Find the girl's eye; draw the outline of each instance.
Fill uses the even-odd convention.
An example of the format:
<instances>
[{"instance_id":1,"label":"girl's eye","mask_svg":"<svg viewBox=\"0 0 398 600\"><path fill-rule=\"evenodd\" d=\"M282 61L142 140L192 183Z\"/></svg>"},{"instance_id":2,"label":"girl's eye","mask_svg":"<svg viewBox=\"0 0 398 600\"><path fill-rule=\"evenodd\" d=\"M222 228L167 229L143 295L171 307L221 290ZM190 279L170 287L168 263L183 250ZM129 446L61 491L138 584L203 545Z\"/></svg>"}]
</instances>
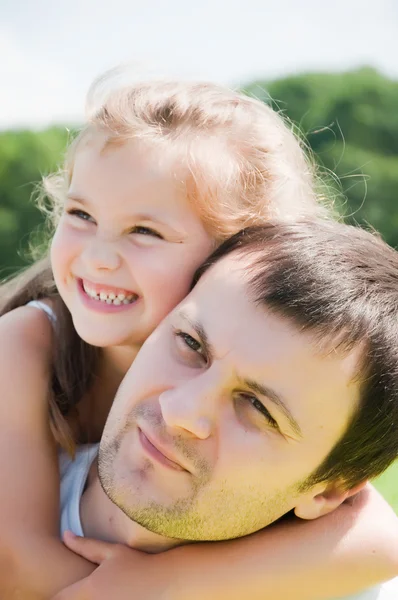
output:
<instances>
[{"instance_id":1,"label":"girl's eye","mask_svg":"<svg viewBox=\"0 0 398 600\"><path fill-rule=\"evenodd\" d=\"M164 239L162 235L155 230L151 228L143 226L136 226L131 230L131 232L129 233L142 235L155 237L159 239Z\"/></svg>"},{"instance_id":2,"label":"girl's eye","mask_svg":"<svg viewBox=\"0 0 398 600\"><path fill-rule=\"evenodd\" d=\"M270 426L277 429L278 425L274 418L271 415L265 406L254 396L250 394L242 393L241 392L240 397L250 403L253 407L253 408L264 416Z\"/></svg>"},{"instance_id":3,"label":"girl's eye","mask_svg":"<svg viewBox=\"0 0 398 600\"><path fill-rule=\"evenodd\" d=\"M67 214L77 217L79 219L92 222L95 222L93 218L86 212L82 210L78 209L71 209L67 211Z\"/></svg>"}]
</instances>

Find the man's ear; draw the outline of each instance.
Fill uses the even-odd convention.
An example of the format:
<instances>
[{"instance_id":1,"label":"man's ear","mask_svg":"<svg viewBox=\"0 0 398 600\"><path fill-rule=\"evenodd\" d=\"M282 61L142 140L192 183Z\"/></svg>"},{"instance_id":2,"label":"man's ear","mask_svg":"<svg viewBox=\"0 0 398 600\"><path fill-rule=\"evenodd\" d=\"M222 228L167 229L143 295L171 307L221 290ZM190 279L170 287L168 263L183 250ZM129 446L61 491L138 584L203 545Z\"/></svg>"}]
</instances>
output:
<instances>
[{"instance_id":1,"label":"man's ear","mask_svg":"<svg viewBox=\"0 0 398 600\"><path fill-rule=\"evenodd\" d=\"M367 482L365 481L352 488L347 489L342 482L327 483L316 485L301 496L294 510L295 515L299 518L307 520L311 520L325 515L333 511L341 505L345 500L354 495L364 488Z\"/></svg>"}]
</instances>

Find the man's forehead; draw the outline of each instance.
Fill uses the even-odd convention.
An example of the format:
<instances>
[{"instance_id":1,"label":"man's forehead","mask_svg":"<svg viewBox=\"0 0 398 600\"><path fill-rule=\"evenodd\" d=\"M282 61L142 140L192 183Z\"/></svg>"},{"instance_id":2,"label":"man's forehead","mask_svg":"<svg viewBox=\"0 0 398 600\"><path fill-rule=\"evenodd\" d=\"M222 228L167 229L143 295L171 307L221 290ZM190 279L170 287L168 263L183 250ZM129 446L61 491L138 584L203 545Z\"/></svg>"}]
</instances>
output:
<instances>
[{"instance_id":1,"label":"man's forehead","mask_svg":"<svg viewBox=\"0 0 398 600\"><path fill-rule=\"evenodd\" d=\"M225 276L227 278L231 277L232 279L246 273L250 267L255 262L255 258L254 254L249 255L245 255L236 250L219 259L210 267L208 269L203 276L203 278L211 275L217 277Z\"/></svg>"},{"instance_id":2,"label":"man's forehead","mask_svg":"<svg viewBox=\"0 0 398 600\"><path fill-rule=\"evenodd\" d=\"M257 359L261 354L261 350L272 338L274 357L280 356L280 360L304 352L307 357L336 362L341 362L341 368L347 378L352 379L356 375L359 362L363 353L363 348L356 348L346 351L342 348L338 337L320 336L318 331L303 330L291 317L287 317L262 303L255 302L250 291L250 279L254 272L249 268L253 263L253 257L241 257L238 252L223 258L206 271L181 307L188 319L197 322L215 344L218 336L222 345L228 341L229 350L239 351L246 347L245 355L248 356L248 349L255 345ZM255 354L250 352L251 357Z\"/></svg>"},{"instance_id":3,"label":"man's forehead","mask_svg":"<svg viewBox=\"0 0 398 600\"><path fill-rule=\"evenodd\" d=\"M222 258L205 271L194 288L192 293L203 301L206 297L210 298L215 295L223 296L233 292L236 296L249 298L249 277L250 273L249 266L249 262L247 258L240 257L237 253L234 253Z\"/></svg>"},{"instance_id":4,"label":"man's forehead","mask_svg":"<svg viewBox=\"0 0 398 600\"><path fill-rule=\"evenodd\" d=\"M279 336L282 345L292 333L297 333L287 319L276 315L264 305L260 305L254 302L250 295L248 274L245 270L246 262L240 261L238 257L229 255L218 262L205 272L189 296L181 304L177 310L176 314L205 333L219 355L231 352L239 361L259 359L262 353L262 349L270 336Z\"/></svg>"}]
</instances>

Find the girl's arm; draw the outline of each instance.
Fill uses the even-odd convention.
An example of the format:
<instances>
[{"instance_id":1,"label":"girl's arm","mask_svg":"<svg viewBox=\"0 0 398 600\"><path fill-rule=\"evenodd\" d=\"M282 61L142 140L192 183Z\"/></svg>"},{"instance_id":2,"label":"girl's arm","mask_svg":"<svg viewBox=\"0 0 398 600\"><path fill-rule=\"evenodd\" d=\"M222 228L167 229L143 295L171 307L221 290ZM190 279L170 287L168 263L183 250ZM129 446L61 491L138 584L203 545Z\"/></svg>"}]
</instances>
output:
<instances>
[{"instance_id":1,"label":"girl's arm","mask_svg":"<svg viewBox=\"0 0 398 600\"><path fill-rule=\"evenodd\" d=\"M174 567L175 584L171 583L172 589L177 585L177 592L170 595L173 600L188 597L192 600L206 599L229 600L239 600L244 597L253 600L263 600L267 598L275 600L322 600L357 593L398 575L398 518L377 491L369 485L349 503L344 504L331 514L313 521L301 521L297 519L277 524L247 538L229 542L181 547L170 551L166 557Z\"/></svg>"},{"instance_id":2,"label":"girl's arm","mask_svg":"<svg viewBox=\"0 0 398 600\"><path fill-rule=\"evenodd\" d=\"M48 404L48 392L52 347L52 330L50 322L43 312L34 308L22 307L0 317L0 562L0 595L1 599L19 597L26 599L48 598L57 590L91 572L93 566L66 549L59 539L59 481L57 451L50 432Z\"/></svg>"},{"instance_id":3,"label":"girl's arm","mask_svg":"<svg viewBox=\"0 0 398 600\"><path fill-rule=\"evenodd\" d=\"M130 600L136 597L142 600L225 600L240 600L244 598L255 600L321 600L355 593L398 575L398 519L378 493L369 486L357 496L352 504L345 504L333 513L314 521L300 521L296 519L277 524L249 537L234 541L189 545L155 555L143 554L123 546L68 536L66 542L71 549L100 566L91 576L56 595L56 600L108 600Z\"/></svg>"}]
</instances>

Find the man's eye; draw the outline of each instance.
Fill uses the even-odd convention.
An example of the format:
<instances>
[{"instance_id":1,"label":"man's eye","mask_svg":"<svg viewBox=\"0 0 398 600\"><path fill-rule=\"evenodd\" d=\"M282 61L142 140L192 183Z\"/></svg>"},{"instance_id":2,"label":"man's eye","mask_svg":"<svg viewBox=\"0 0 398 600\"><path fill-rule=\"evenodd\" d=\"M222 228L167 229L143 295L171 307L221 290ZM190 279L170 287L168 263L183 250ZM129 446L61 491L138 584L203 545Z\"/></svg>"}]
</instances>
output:
<instances>
[{"instance_id":1,"label":"man's eye","mask_svg":"<svg viewBox=\"0 0 398 600\"><path fill-rule=\"evenodd\" d=\"M82 210L78 209L71 209L67 211L67 215L68 214L82 220L93 222L95 222L93 218L86 212Z\"/></svg>"},{"instance_id":2,"label":"man's eye","mask_svg":"<svg viewBox=\"0 0 398 600\"><path fill-rule=\"evenodd\" d=\"M132 234L136 234L155 237L159 239L164 239L162 235L160 233L153 229L148 227L142 226L136 226L129 232Z\"/></svg>"},{"instance_id":3,"label":"man's eye","mask_svg":"<svg viewBox=\"0 0 398 600\"><path fill-rule=\"evenodd\" d=\"M191 350L199 354L203 355L203 350L200 343L194 338L185 332L180 331L176 331L176 336L182 340L185 346L186 346Z\"/></svg>"},{"instance_id":4,"label":"man's eye","mask_svg":"<svg viewBox=\"0 0 398 600\"><path fill-rule=\"evenodd\" d=\"M253 408L263 415L266 419L271 427L278 428L278 424L275 420L261 401L251 394L241 393L240 396L251 404Z\"/></svg>"},{"instance_id":5,"label":"man's eye","mask_svg":"<svg viewBox=\"0 0 398 600\"><path fill-rule=\"evenodd\" d=\"M182 340L186 346L195 352L197 352L201 355L201 350L202 348L199 342L188 333L186 333L183 331L177 331L176 335Z\"/></svg>"}]
</instances>

